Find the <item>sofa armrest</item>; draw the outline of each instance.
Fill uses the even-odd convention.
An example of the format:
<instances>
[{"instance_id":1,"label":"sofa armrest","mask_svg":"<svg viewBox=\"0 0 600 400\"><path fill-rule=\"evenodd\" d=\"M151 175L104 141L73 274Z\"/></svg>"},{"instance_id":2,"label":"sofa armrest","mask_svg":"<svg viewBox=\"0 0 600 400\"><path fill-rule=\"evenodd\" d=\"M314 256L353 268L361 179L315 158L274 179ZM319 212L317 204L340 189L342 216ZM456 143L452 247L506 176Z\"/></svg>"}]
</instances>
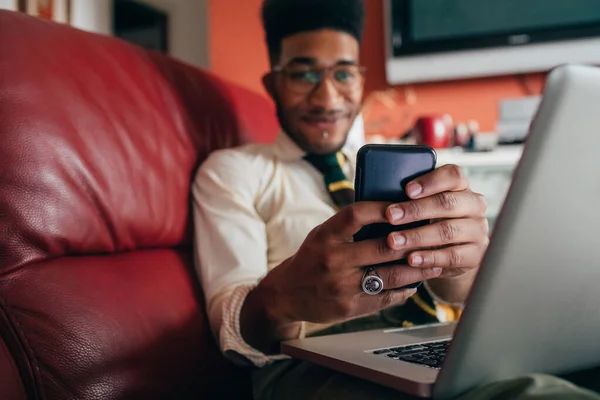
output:
<instances>
[{"instance_id":1,"label":"sofa armrest","mask_svg":"<svg viewBox=\"0 0 600 400\"><path fill-rule=\"evenodd\" d=\"M1 310L14 329L6 331L6 325L0 320L0 334L16 361L16 365L23 376L32 370L32 378L23 382L30 398L93 399L143 398L148 399L176 398L180 399L225 398L223 391L235 398L245 398L249 390L247 373L233 369L221 355L211 334L204 309L203 298L193 272L190 248L172 249L165 248L102 255L58 258L34 264L0 276ZM0 363L4 358L7 363L0 365L0 382L19 382L15 366L10 363L11 357L3 356L0 346ZM19 395L19 386L9 388Z\"/></svg>"}]
</instances>

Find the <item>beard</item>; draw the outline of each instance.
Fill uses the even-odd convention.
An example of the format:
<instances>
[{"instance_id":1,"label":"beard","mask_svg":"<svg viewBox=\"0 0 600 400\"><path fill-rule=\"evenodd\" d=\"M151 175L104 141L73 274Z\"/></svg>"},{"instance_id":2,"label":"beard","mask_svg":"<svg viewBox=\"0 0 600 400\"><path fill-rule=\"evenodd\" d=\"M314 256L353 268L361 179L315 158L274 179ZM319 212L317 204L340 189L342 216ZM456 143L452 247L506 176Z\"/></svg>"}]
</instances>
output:
<instances>
[{"instance_id":1,"label":"beard","mask_svg":"<svg viewBox=\"0 0 600 400\"><path fill-rule=\"evenodd\" d=\"M312 145L308 139L307 141L306 135L299 129L295 129L293 124L286 117L286 113L285 111L278 101L275 101L276 111L277 118L282 129L301 149L308 153L319 154L335 153L341 150L345 144L352 125L351 124L344 136L344 140L338 145L334 147L320 146L317 147Z\"/></svg>"}]
</instances>

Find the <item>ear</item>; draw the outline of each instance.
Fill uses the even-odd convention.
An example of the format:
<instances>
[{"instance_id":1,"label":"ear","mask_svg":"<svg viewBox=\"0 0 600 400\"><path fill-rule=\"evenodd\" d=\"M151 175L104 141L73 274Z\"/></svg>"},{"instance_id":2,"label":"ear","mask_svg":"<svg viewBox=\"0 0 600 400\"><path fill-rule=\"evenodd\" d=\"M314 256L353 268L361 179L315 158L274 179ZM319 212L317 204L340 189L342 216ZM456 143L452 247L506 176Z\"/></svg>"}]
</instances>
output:
<instances>
[{"instance_id":1,"label":"ear","mask_svg":"<svg viewBox=\"0 0 600 400\"><path fill-rule=\"evenodd\" d=\"M262 76L262 84L266 91L273 100L275 100L276 96L275 83L275 77L273 73L269 72Z\"/></svg>"}]
</instances>

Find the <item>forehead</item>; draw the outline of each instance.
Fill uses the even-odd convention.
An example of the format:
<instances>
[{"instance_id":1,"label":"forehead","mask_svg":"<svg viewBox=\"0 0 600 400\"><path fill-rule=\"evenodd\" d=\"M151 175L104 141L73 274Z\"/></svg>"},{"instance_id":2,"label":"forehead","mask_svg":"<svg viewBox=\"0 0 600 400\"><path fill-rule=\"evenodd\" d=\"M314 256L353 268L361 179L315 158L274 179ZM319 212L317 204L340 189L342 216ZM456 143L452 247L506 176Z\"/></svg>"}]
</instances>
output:
<instances>
[{"instance_id":1,"label":"forehead","mask_svg":"<svg viewBox=\"0 0 600 400\"><path fill-rule=\"evenodd\" d=\"M332 30L320 30L318 31L303 32L285 38L282 42L280 61L280 65L285 65L294 59L298 58L302 58L314 60L315 64L327 66L328 65L333 65L341 61L345 61L358 62L359 52L359 43L353 36L344 32Z\"/></svg>"}]
</instances>

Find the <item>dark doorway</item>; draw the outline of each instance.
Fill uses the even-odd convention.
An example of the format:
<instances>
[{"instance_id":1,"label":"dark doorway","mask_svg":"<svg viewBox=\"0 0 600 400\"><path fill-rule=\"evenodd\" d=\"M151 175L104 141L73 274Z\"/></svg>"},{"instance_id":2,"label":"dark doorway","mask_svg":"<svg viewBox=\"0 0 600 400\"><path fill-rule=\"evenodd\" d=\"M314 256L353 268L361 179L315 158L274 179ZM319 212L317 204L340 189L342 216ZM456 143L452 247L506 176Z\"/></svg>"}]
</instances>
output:
<instances>
[{"instance_id":1,"label":"dark doorway","mask_svg":"<svg viewBox=\"0 0 600 400\"><path fill-rule=\"evenodd\" d=\"M115 36L144 48L161 52L168 53L168 15L163 11L158 9L134 0L114 0L114 20L113 31Z\"/></svg>"}]
</instances>

